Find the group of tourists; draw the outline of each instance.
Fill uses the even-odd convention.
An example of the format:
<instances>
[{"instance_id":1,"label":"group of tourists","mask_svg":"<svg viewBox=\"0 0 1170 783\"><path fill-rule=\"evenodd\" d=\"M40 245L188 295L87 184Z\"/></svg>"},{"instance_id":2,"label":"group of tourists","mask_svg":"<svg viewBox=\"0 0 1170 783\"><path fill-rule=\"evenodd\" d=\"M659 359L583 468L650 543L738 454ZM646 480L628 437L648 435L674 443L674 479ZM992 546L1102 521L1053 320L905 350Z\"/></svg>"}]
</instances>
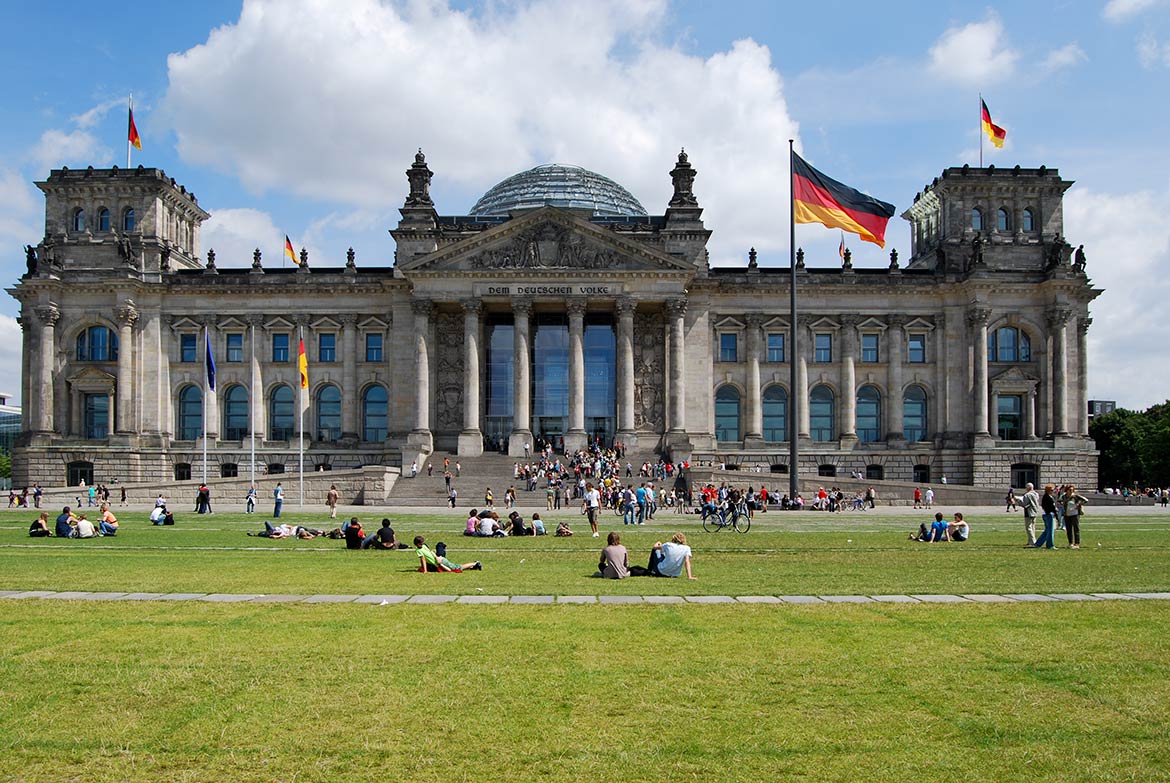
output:
<instances>
[{"instance_id":1,"label":"group of tourists","mask_svg":"<svg viewBox=\"0 0 1170 783\"><path fill-rule=\"evenodd\" d=\"M18 494L15 488L10 488L8 508L29 508L30 504L29 499L32 498L33 507L40 508L43 491L38 482L31 491L26 485Z\"/></svg>"},{"instance_id":2,"label":"group of tourists","mask_svg":"<svg viewBox=\"0 0 1170 783\"><path fill-rule=\"evenodd\" d=\"M526 525L523 518L518 511L511 511L505 520L501 520L500 515L493 509L487 508L480 510L472 508L466 521L463 536L473 537L546 536L545 525L538 512L533 513L530 525Z\"/></svg>"},{"instance_id":3,"label":"group of tourists","mask_svg":"<svg viewBox=\"0 0 1170 783\"><path fill-rule=\"evenodd\" d=\"M927 543L950 542L964 542L968 540L970 535L970 528L962 512L955 512L952 521L947 521L941 512L936 512L933 522L920 524L918 531L910 534L909 539L915 541Z\"/></svg>"},{"instance_id":4,"label":"group of tourists","mask_svg":"<svg viewBox=\"0 0 1170 783\"><path fill-rule=\"evenodd\" d=\"M103 536L116 536L119 529L119 524L108 503L102 503L99 509L99 517L97 526L87 518L86 513L74 514L71 507L65 506L57 518L53 529L49 529L48 512L41 512L38 518L31 523L28 536L36 538L55 536L59 538L78 539L88 539Z\"/></svg>"},{"instance_id":5,"label":"group of tourists","mask_svg":"<svg viewBox=\"0 0 1170 783\"><path fill-rule=\"evenodd\" d=\"M1062 485L1059 489L1053 484L1046 485L1042 495L1038 493L1032 483L1027 483L1024 495L1014 499L1022 507L1027 541L1026 546L1038 548L1055 549L1055 531L1064 529L1069 549L1080 549L1080 519L1089 500L1077 492L1074 484ZM1044 531L1036 536L1036 519L1039 515L1043 519Z\"/></svg>"},{"instance_id":6,"label":"group of tourists","mask_svg":"<svg viewBox=\"0 0 1170 783\"><path fill-rule=\"evenodd\" d=\"M675 533L668 542L656 542L651 549L647 566L643 568L637 565L631 566L628 561L628 551L621 541L619 533L610 531L607 538L607 546L601 550L596 577L619 579L635 576L678 577L685 573L688 580L696 580L692 568L692 550L687 544L685 533Z\"/></svg>"}]
</instances>

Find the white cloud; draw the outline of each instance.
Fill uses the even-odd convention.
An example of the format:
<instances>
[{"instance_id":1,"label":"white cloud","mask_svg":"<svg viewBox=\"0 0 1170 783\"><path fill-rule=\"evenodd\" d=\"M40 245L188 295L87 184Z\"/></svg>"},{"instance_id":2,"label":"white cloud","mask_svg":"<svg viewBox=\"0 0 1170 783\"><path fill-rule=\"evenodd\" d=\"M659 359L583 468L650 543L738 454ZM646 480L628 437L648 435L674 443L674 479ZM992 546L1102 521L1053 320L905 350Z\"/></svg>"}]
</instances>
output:
<instances>
[{"instance_id":1,"label":"white cloud","mask_svg":"<svg viewBox=\"0 0 1170 783\"><path fill-rule=\"evenodd\" d=\"M973 86L982 86L1006 79L1013 74L1019 55L1015 50L1006 47L1002 22L996 14L990 14L985 21L970 23L961 27L951 27L942 34L929 51L929 70L936 77L943 80Z\"/></svg>"},{"instance_id":2,"label":"white cloud","mask_svg":"<svg viewBox=\"0 0 1170 783\"><path fill-rule=\"evenodd\" d=\"M44 132L29 153L29 159L45 176L51 169L63 166L89 166L101 167L112 165L113 152L98 141L94 135L83 129L76 129L69 131L51 129Z\"/></svg>"},{"instance_id":3,"label":"white cloud","mask_svg":"<svg viewBox=\"0 0 1170 783\"><path fill-rule=\"evenodd\" d=\"M232 267L251 266L254 250L258 248L262 251L264 265L269 267L279 265L283 256L285 231L278 228L268 213L250 208L212 209L211 216L202 224L201 239L202 252L205 256L208 250L215 250L217 266ZM294 236L294 246L300 247Z\"/></svg>"},{"instance_id":4,"label":"white cloud","mask_svg":"<svg viewBox=\"0 0 1170 783\"><path fill-rule=\"evenodd\" d=\"M104 102L97 105L80 114L70 118L79 128L86 129L93 127L103 120L108 112L115 108L128 106L128 98L116 98Z\"/></svg>"},{"instance_id":5,"label":"white cloud","mask_svg":"<svg viewBox=\"0 0 1170 783\"><path fill-rule=\"evenodd\" d=\"M490 6L483 13L463 13L436 2L392 5L371 0L356 0L344 6L311 0L246 1L238 22L216 29L205 43L168 58L170 81L162 112L177 132L180 153L188 163L211 166L233 175L252 191L290 190L304 196L386 214L401 204L407 184L403 173L420 145L426 152L441 213L466 211L477 195L505 176L546 161L581 165L611 177L630 189L651 212L663 212L670 195L669 169L684 145L699 173L695 188L709 224L720 227L711 244L713 259L740 259L752 240L762 250L787 241L775 226L776 208L787 200L787 139L797 135L768 48L746 39L703 60L646 37L664 22L665 0L574 2L567 0Z\"/></svg>"},{"instance_id":6,"label":"white cloud","mask_svg":"<svg viewBox=\"0 0 1170 783\"><path fill-rule=\"evenodd\" d=\"M9 404L21 405L20 373L19 369L22 365L23 335L15 317L0 314L0 366L8 368L15 368L15 371L5 373L4 377L0 378L0 392L9 395Z\"/></svg>"},{"instance_id":7,"label":"white cloud","mask_svg":"<svg viewBox=\"0 0 1170 783\"><path fill-rule=\"evenodd\" d=\"M1077 43L1073 42L1066 45L1049 53L1039 66L1043 74L1047 75L1075 65L1088 59L1086 54Z\"/></svg>"},{"instance_id":8,"label":"white cloud","mask_svg":"<svg viewBox=\"0 0 1170 783\"><path fill-rule=\"evenodd\" d=\"M1121 22L1163 3L1166 0L1109 0L1103 9L1102 14L1105 19L1112 22Z\"/></svg>"},{"instance_id":9,"label":"white cloud","mask_svg":"<svg viewBox=\"0 0 1170 783\"><path fill-rule=\"evenodd\" d=\"M1160 44L1151 32L1146 31L1137 41L1137 48L1139 61L1144 68L1151 69L1158 66L1170 67L1170 42Z\"/></svg>"},{"instance_id":10,"label":"white cloud","mask_svg":"<svg viewBox=\"0 0 1170 783\"><path fill-rule=\"evenodd\" d=\"M1105 193L1075 187L1064 199L1064 218L1070 243L1084 244L1088 262L1087 269L1094 285L1106 290L1090 307L1095 320L1089 332L1090 366L1090 397L1115 400L1126 408L1143 409L1170 397L1161 368L1170 364L1170 347L1165 338L1165 303L1170 300L1170 283L1163 271L1170 267L1170 230L1163 221L1168 192Z\"/></svg>"}]
</instances>

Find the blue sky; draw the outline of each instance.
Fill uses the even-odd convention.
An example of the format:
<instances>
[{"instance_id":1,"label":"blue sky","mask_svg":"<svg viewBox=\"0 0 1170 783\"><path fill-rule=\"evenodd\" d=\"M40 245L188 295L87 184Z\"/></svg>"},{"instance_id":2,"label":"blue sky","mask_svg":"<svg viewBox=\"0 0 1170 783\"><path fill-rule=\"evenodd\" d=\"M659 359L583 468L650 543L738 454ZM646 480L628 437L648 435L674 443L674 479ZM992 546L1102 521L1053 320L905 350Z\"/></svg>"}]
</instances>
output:
<instances>
[{"instance_id":1,"label":"blue sky","mask_svg":"<svg viewBox=\"0 0 1170 783\"><path fill-rule=\"evenodd\" d=\"M212 214L202 237L222 265L246 265L255 246L276 260L285 233L310 250L316 265L341 264L350 245L361 263L388 264L394 245L388 236L407 187L403 173L421 145L435 174L433 190L440 213L463 214L490 185L523 168L551 161L584 165L623 183L654 213L665 209L674 157L684 145L699 173L694 189L706 211L714 263L740 263L754 245L763 264L787 265L786 139L794 136L805 158L831 175L896 205L900 214L943 167L979 162L978 95L1008 132L1006 149L983 151L988 164L1056 167L1076 183L1065 200L1066 237L1086 247L1092 280L1107 291L1093 306L1091 395L1138 409L1170 397L1162 372L1131 372L1170 364L1164 326L1170 264L1170 157L1165 150L1166 80L1170 73L1170 3L1165 0L1000 3L789 3L614 0L512 3L272 0L106 7L72 1L9 7L0 67L9 75L0 130L0 274L14 282L23 270L23 247L43 234L43 199L31 183L58 167L125 165L125 97L132 91L144 148L132 162L162 168L195 193ZM0 299L0 367L19 368L16 300ZM839 234L801 225L796 236L812 264L834 264ZM886 251L850 240L857 265L885 265ZM886 237L905 259L909 249L908 224L895 218ZM0 378L0 392L19 388L14 371Z\"/></svg>"}]
</instances>

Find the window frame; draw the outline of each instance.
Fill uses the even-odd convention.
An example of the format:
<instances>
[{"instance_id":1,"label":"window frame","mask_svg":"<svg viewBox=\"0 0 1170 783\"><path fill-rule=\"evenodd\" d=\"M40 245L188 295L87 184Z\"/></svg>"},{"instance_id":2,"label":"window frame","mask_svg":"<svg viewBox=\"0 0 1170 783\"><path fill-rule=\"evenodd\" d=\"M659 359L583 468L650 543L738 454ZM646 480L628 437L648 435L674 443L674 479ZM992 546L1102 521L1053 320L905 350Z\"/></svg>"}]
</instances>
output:
<instances>
[{"instance_id":1,"label":"window frame","mask_svg":"<svg viewBox=\"0 0 1170 783\"><path fill-rule=\"evenodd\" d=\"M250 435L250 401L247 388L241 384L233 384L224 391L223 414L223 435L225 440L242 440ZM243 394L243 400L233 398L238 394Z\"/></svg>"},{"instance_id":2,"label":"window frame","mask_svg":"<svg viewBox=\"0 0 1170 783\"><path fill-rule=\"evenodd\" d=\"M194 333L180 333L179 338L179 362L186 364L194 363L198 362L198 335Z\"/></svg>"},{"instance_id":3,"label":"window frame","mask_svg":"<svg viewBox=\"0 0 1170 783\"><path fill-rule=\"evenodd\" d=\"M969 217L970 224L973 231L983 231L985 222L984 218L983 211L980 207L972 207Z\"/></svg>"},{"instance_id":4,"label":"window frame","mask_svg":"<svg viewBox=\"0 0 1170 783\"><path fill-rule=\"evenodd\" d=\"M855 431L860 443L875 443L882 440L882 392L872 384L865 384L857 389L855 401ZM874 396L863 399L861 395L869 389ZM872 413L867 412L863 414L863 404L867 408L872 405L874 409ZM862 425L863 417L867 426Z\"/></svg>"},{"instance_id":5,"label":"window frame","mask_svg":"<svg viewBox=\"0 0 1170 783\"><path fill-rule=\"evenodd\" d=\"M725 384L717 388L714 401L715 407L715 436L717 442L739 442L742 438L743 410L743 397L738 388L730 384ZM734 403L734 430L727 428L731 419L731 414L725 409L721 412L720 408L721 402L724 407ZM725 395L724 399L720 400L720 395ZM735 437L722 437L729 434ZM729 396L734 394L734 400Z\"/></svg>"},{"instance_id":6,"label":"window frame","mask_svg":"<svg viewBox=\"0 0 1170 783\"><path fill-rule=\"evenodd\" d=\"M825 364L832 363L833 359L833 334L828 332L819 332L814 334L813 345L814 349L813 356L813 362L819 364ZM822 346L822 338L826 344Z\"/></svg>"},{"instance_id":7,"label":"window frame","mask_svg":"<svg viewBox=\"0 0 1170 783\"><path fill-rule=\"evenodd\" d=\"M318 361L321 363L336 363L337 359L337 334L332 332L318 333ZM328 341L329 345L325 345Z\"/></svg>"},{"instance_id":8,"label":"window frame","mask_svg":"<svg viewBox=\"0 0 1170 783\"><path fill-rule=\"evenodd\" d=\"M203 427L203 391L197 384L186 384L179 392L176 408L176 439L181 441L196 440L202 435Z\"/></svg>"},{"instance_id":9,"label":"window frame","mask_svg":"<svg viewBox=\"0 0 1170 783\"><path fill-rule=\"evenodd\" d=\"M284 382L273 387L269 392L267 404L268 422L267 436L269 440L280 441L289 441L296 433L296 418L295 413L296 395L292 387ZM286 390L288 394L288 400L278 400L276 396ZM277 422L287 420L287 425L282 426ZM279 413L277 406L281 406Z\"/></svg>"},{"instance_id":10,"label":"window frame","mask_svg":"<svg viewBox=\"0 0 1170 783\"><path fill-rule=\"evenodd\" d=\"M781 443L788 441L788 396L787 389L781 385L773 383L766 387L761 394L762 420L763 430L762 434L765 442ZM773 399L769 400L769 392L777 391L782 399L779 400ZM769 416L769 406L779 405L779 414L773 413ZM778 421L779 427L774 423Z\"/></svg>"},{"instance_id":11,"label":"window frame","mask_svg":"<svg viewBox=\"0 0 1170 783\"><path fill-rule=\"evenodd\" d=\"M328 383L321 386L317 391L315 397L316 408L315 413L315 439L320 442L337 442L341 437L341 427L343 396L340 388L336 384ZM325 399L325 395L336 393L336 399Z\"/></svg>"},{"instance_id":12,"label":"window frame","mask_svg":"<svg viewBox=\"0 0 1170 783\"><path fill-rule=\"evenodd\" d=\"M230 332L225 335L225 362L230 363L243 363L243 333L235 332Z\"/></svg>"},{"instance_id":13,"label":"window frame","mask_svg":"<svg viewBox=\"0 0 1170 783\"><path fill-rule=\"evenodd\" d=\"M1009 441L1019 441L1024 439L1024 406L1026 402L1024 394L999 394L997 398L996 421L996 435L1000 440ZM1003 411L1005 401L1015 401L1018 406L1016 411ZM1014 426L1011 420L1015 419Z\"/></svg>"},{"instance_id":14,"label":"window frame","mask_svg":"<svg viewBox=\"0 0 1170 783\"><path fill-rule=\"evenodd\" d=\"M368 363L379 363L384 361L384 335L380 332L365 332L365 361ZM376 345L371 344L376 341Z\"/></svg>"},{"instance_id":15,"label":"window frame","mask_svg":"<svg viewBox=\"0 0 1170 783\"><path fill-rule=\"evenodd\" d=\"M906 360L908 364L923 364L927 363L927 346L928 340L926 332L912 332L907 335L907 353ZM920 358L915 358L915 343L919 343Z\"/></svg>"},{"instance_id":16,"label":"window frame","mask_svg":"<svg viewBox=\"0 0 1170 783\"><path fill-rule=\"evenodd\" d=\"M719 357L718 361L722 363L738 363L738 334L734 332L719 332Z\"/></svg>"},{"instance_id":17,"label":"window frame","mask_svg":"<svg viewBox=\"0 0 1170 783\"><path fill-rule=\"evenodd\" d=\"M880 363L880 333L874 332L865 332L860 335L860 341L861 349L860 362L873 364ZM867 341L872 342L872 345L866 345Z\"/></svg>"},{"instance_id":18,"label":"window frame","mask_svg":"<svg viewBox=\"0 0 1170 783\"><path fill-rule=\"evenodd\" d=\"M275 364L285 364L289 363L291 355L291 337L289 333L285 332L280 332L271 334L271 362Z\"/></svg>"},{"instance_id":19,"label":"window frame","mask_svg":"<svg viewBox=\"0 0 1170 783\"><path fill-rule=\"evenodd\" d=\"M766 334L765 340L766 350L766 361L770 363L785 363L786 349L786 334L782 332L771 332ZM776 347L773 343L774 338L780 344Z\"/></svg>"},{"instance_id":20,"label":"window frame","mask_svg":"<svg viewBox=\"0 0 1170 783\"><path fill-rule=\"evenodd\" d=\"M831 387L824 384L819 384L809 391L809 436L812 441L818 443L829 443L836 440L836 394ZM815 395L822 390L828 395L828 399L817 399ZM828 405L828 413L817 412L817 406ZM823 425L826 420L829 426Z\"/></svg>"},{"instance_id":21,"label":"window frame","mask_svg":"<svg viewBox=\"0 0 1170 783\"><path fill-rule=\"evenodd\" d=\"M916 443L926 441L929 430L929 395L923 387L916 384L912 384L903 390L901 402L903 415L903 438L908 443ZM921 413L910 414L910 405L921 406ZM913 393L917 393L913 400L908 397ZM920 428L914 424L920 420ZM917 399L917 394L921 394L921 399Z\"/></svg>"},{"instance_id":22,"label":"window frame","mask_svg":"<svg viewBox=\"0 0 1170 783\"><path fill-rule=\"evenodd\" d=\"M375 443L385 442L388 432L389 402L389 394L385 386L375 383L367 387L362 394L362 442ZM384 397L379 401L370 401L370 394L376 390ZM372 405L381 406L380 412L371 410ZM381 420L381 427L376 426L379 419ZM373 420L375 426L370 426Z\"/></svg>"}]
</instances>

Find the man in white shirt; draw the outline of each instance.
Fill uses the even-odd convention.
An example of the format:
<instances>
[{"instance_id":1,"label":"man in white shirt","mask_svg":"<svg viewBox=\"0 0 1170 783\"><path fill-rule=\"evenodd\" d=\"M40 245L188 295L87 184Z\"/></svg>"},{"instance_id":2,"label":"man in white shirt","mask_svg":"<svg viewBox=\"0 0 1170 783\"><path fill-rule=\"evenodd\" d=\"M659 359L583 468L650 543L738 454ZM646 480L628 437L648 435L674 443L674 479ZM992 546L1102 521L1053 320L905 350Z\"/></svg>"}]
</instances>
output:
<instances>
[{"instance_id":1,"label":"man in white shirt","mask_svg":"<svg viewBox=\"0 0 1170 783\"><path fill-rule=\"evenodd\" d=\"M932 508L933 503L935 498L934 490L928 487L926 491L924 496L925 506L928 509Z\"/></svg>"},{"instance_id":2,"label":"man in white shirt","mask_svg":"<svg viewBox=\"0 0 1170 783\"><path fill-rule=\"evenodd\" d=\"M97 533L92 523L83 515L77 520L76 531L76 538L83 539L96 537Z\"/></svg>"},{"instance_id":3,"label":"man in white shirt","mask_svg":"<svg viewBox=\"0 0 1170 783\"><path fill-rule=\"evenodd\" d=\"M651 552L648 570L652 576L671 577L679 577L685 571L688 580L696 580L691 568L692 551L686 542L685 534L680 532L673 535L670 541L666 543L657 542Z\"/></svg>"},{"instance_id":4,"label":"man in white shirt","mask_svg":"<svg viewBox=\"0 0 1170 783\"><path fill-rule=\"evenodd\" d=\"M592 531L592 537L599 538L598 525L598 518L600 511L600 492L590 483L586 483L583 502Z\"/></svg>"}]
</instances>

